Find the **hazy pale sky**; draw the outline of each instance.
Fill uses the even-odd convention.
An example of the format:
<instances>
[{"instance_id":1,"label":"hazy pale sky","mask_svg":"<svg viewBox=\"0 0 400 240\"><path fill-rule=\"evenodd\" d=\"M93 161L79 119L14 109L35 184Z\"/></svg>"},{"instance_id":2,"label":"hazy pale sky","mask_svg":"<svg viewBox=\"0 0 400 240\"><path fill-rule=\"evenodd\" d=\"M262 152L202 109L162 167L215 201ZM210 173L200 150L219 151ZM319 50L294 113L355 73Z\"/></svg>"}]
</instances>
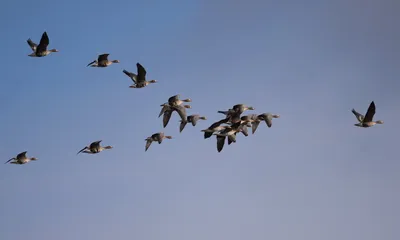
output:
<instances>
[{"instance_id":1,"label":"hazy pale sky","mask_svg":"<svg viewBox=\"0 0 400 240\"><path fill-rule=\"evenodd\" d=\"M170 1L73 1L7 1L0 10L2 84L0 98L1 117L0 132L0 155L4 162L24 150L40 160L21 166L8 164L0 166L0 240L87 240L130 239L153 240L266 240L400 240L400 191L399 128L396 123L400 116L400 44L399 18L400 0L368 0L240 1L236 0ZM236 143L225 147L221 153L217 152L215 138L204 140L200 131L223 117L217 110L226 110L239 102L256 108L255 113L269 112L281 115L269 129L262 123L254 135L246 137L239 135ZM162 103L175 93L193 100L187 114L200 114L209 118L194 127L187 125L183 132L179 133L179 117L175 113L166 129L162 128L162 118L157 118ZM385 120L385 124L366 129L355 127L356 119L351 112L352 107L364 114L373 99L377 107L375 119ZM158 79L157 83L143 89L130 89L131 81L121 70L136 71L136 61L146 67L148 79ZM51 47L61 51L44 58L31 58L27 38L39 43L43 31L48 33ZM96 140L115 148L96 155L75 154L83 147ZM110 53L109 58L122 61L105 69L85 67L101 53ZM145 138L160 130L172 136L161 144L154 143L145 153Z\"/></svg>"}]
</instances>

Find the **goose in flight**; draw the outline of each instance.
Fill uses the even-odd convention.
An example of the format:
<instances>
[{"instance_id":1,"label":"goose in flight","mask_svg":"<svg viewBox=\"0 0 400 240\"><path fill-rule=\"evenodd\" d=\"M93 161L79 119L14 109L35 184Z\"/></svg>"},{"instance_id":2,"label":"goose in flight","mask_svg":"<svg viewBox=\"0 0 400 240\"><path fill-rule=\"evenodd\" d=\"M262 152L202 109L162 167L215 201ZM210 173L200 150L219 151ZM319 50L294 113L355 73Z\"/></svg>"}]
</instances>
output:
<instances>
[{"instance_id":1,"label":"goose in flight","mask_svg":"<svg viewBox=\"0 0 400 240\"><path fill-rule=\"evenodd\" d=\"M261 121L258 116L257 114L250 114L241 117L241 121L245 122L246 124L250 124L252 129L252 133L253 135L258 127L258 126Z\"/></svg>"},{"instance_id":2,"label":"goose in flight","mask_svg":"<svg viewBox=\"0 0 400 240\"><path fill-rule=\"evenodd\" d=\"M181 105L176 105L178 106L170 106L170 108L164 111L163 122L164 129L167 126L173 112L176 111L179 115L181 117L181 121L186 122L187 120L186 109L187 108Z\"/></svg>"},{"instance_id":3,"label":"goose in flight","mask_svg":"<svg viewBox=\"0 0 400 240\"><path fill-rule=\"evenodd\" d=\"M260 120L264 120L266 124L269 128L272 127L272 119L275 118L279 118L280 116L280 115L268 113L265 113L258 115L258 119Z\"/></svg>"},{"instance_id":4,"label":"goose in flight","mask_svg":"<svg viewBox=\"0 0 400 240\"><path fill-rule=\"evenodd\" d=\"M172 110L173 107L168 104L169 103L165 103L159 106L162 106L162 108L160 112L158 117L160 117L168 110ZM181 105L185 108L191 108L191 106L189 105Z\"/></svg>"},{"instance_id":5,"label":"goose in flight","mask_svg":"<svg viewBox=\"0 0 400 240\"><path fill-rule=\"evenodd\" d=\"M34 57L43 57L48 55L53 52L60 52L56 49L53 49L47 50L47 48L49 44L49 38L46 31L42 35L39 45L38 45L29 38L27 41L33 52L27 56Z\"/></svg>"},{"instance_id":6,"label":"goose in flight","mask_svg":"<svg viewBox=\"0 0 400 240\"><path fill-rule=\"evenodd\" d=\"M27 151L26 151L19 153L17 156L10 159L6 162L4 163L7 164L7 163L14 164L18 164L20 165L25 164L31 161L37 160L37 158L33 157L28 158L26 155Z\"/></svg>"},{"instance_id":7,"label":"goose in flight","mask_svg":"<svg viewBox=\"0 0 400 240\"><path fill-rule=\"evenodd\" d=\"M109 53L105 53L98 56L98 59L93 61L86 66L89 67L87 66L96 67L107 67L113 63L120 63L120 61L118 60L108 60Z\"/></svg>"},{"instance_id":8,"label":"goose in flight","mask_svg":"<svg viewBox=\"0 0 400 240\"><path fill-rule=\"evenodd\" d=\"M137 74L130 72L124 69L123 72L124 73L129 77L130 77L134 84L131 85L130 88L141 88L145 87L151 83L155 83L158 81L154 80L146 81L146 71L144 67L139 63L136 64L137 68Z\"/></svg>"},{"instance_id":9,"label":"goose in flight","mask_svg":"<svg viewBox=\"0 0 400 240\"><path fill-rule=\"evenodd\" d=\"M226 111L218 111L218 113L221 113L227 116L228 117L235 113L240 115L241 114L245 111L248 110L254 110L256 109L251 106L248 106L244 104L237 104L233 106L232 109L230 109Z\"/></svg>"},{"instance_id":10,"label":"goose in flight","mask_svg":"<svg viewBox=\"0 0 400 240\"><path fill-rule=\"evenodd\" d=\"M353 113L356 117L359 122L359 123L353 125L360 127L366 128L371 127L377 124L381 124L385 123L381 120L373 121L373 117L374 117L376 111L376 107L374 102L373 100L370 104L365 116L357 112L353 109L352 110Z\"/></svg>"},{"instance_id":11,"label":"goose in flight","mask_svg":"<svg viewBox=\"0 0 400 240\"><path fill-rule=\"evenodd\" d=\"M242 132L245 136L248 136L247 129L244 124L243 122L238 122L234 124L225 128L217 133L213 133L213 135L216 135L217 141L217 148L218 152L221 152L224 146L226 137L228 138L228 144L229 146L232 142L236 142L236 135L238 132Z\"/></svg>"},{"instance_id":12,"label":"goose in flight","mask_svg":"<svg viewBox=\"0 0 400 240\"><path fill-rule=\"evenodd\" d=\"M82 153L80 152L91 154L96 154L106 149L110 149L114 148L111 146L107 146L103 147L99 144L103 141L101 140L93 142L88 146L87 146L80 150L77 154Z\"/></svg>"},{"instance_id":13,"label":"goose in flight","mask_svg":"<svg viewBox=\"0 0 400 240\"><path fill-rule=\"evenodd\" d=\"M145 147L145 151L147 151L152 143L153 142L158 142L160 144L162 143L163 139L167 138L168 139L172 139L172 136L168 136L166 135L162 132L158 132L145 139L146 143Z\"/></svg>"},{"instance_id":14,"label":"goose in flight","mask_svg":"<svg viewBox=\"0 0 400 240\"><path fill-rule=\"evenodd\" d=\"M192 123L192 126L196 126L197 122L199 119L204 120L206 120L206 117L198 115L199 114L195 114L187 116L186 122L181 120L180 128L180 132L182 132L185 127L187 123Z\"/></svg>"},{"instance_id":15,"label":"goose in flight","mask_svg":"<svg viewBox=\"0 0 400 240\"><path fill-rule=\"evenodd\" d=\"M224 129L228 127L227 125L223 125L221 124L225 124L229 121L228 120L227 118L219 121L215 122L206 129L201 130L201 132L204 132L204 139L210 138L212 136L214 132L222 131Z\"/></svg>"},{"instance_id":16,"label":"goose in flight","mask_svg":"<svg viewBox=\"0 0 400 240\"><path fill-rule=\"evenodd\" d=\"M180 101L180 96L178 93L177 95L171 96L168 100L168 104L172 106L180 105L184 102L191 102L193 101L189 98L181 100Z\"/></svg>"}]
</instances>

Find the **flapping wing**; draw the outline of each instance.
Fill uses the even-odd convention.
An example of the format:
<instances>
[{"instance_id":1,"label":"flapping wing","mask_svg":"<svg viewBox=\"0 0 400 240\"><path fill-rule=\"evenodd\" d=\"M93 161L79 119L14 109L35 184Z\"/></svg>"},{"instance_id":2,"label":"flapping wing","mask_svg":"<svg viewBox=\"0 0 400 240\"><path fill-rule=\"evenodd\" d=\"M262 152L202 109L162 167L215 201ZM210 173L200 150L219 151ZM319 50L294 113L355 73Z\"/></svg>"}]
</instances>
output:
<instances>
[{"instance_id":1,"label":"flapping wing","mask_svg":"<svg viewBox=\"0 0 400 240\"><path fill-rule=\"evenodd\" d=\"M107 52L106 54L102 54L98 56L98 62L102 62L103 61L107 62L108 61L108 57L109 55Z\"/></svg>"},{"instance_id":2,"label":"flapping wing","mask_svg":"<svg viewBox=\"0 0 400 240\"><path fill-rule=\"evenodd\" d=\"M19 159L25 159L26 157L26 155L27 151L26 151L19 153L16 158Z\"/></svg>"},{"instance_id":3,"label":"flapping wing","mask_svg":"<svg viewBox=\"0 0 400 240\"><path fill-rule=\"evenodd\" d=\"M31 47L32 51L34 51L35 53L37 46L36 42L35 44L30 38L27 40L28 45Z\"/></svg>"},{"instance_id":4,"label":"flapping wing","mask_svg":"<svg viewBox=\"0 0 400 240\"><path fill-rule=\"evenodd\" d=\"M17 159L16 158L12 158L7 161L4 163L6 164L13 160Z\"/></svg>"},{"instance_id":5,"label":"flapping wing","mask_svg":"<svg viewBox=\"0 0 400 240\"><path fill-rule=\"evenodd\" d=\"M375 105L373 100L370 104L369 108L368 108L367 112L363 121L366 122L371 122L373 119L374 114L375 116L375 109L376 111Z\"/></svg>"},{"instance_id":6,"label":"flapping wing","mask_svg":"<svg viewBox=\"0 0 400 240\"><path fill-rule=\"evenodd\" d=\"M145 79L146 75L146 71L144 67L139 63L136 64L137 68L137 81L141 81L141 82L145 81L146 77Z\"/></svg>"},{"instance_id":7,"label":"flapping wing","mask_svg":"<svg viewBox=\"0 0 400 240\"><path fill-rule=\"evenodd\" d=\"M49 46L49 39L47 33L48 32L44 32L42 35L39 45L37 47L37 51L39 52L48 50L47 49L48 44Z\"/></svg>"},{"instance_id":8,"label":"flapping wing","mask_svg":"<svg viewBox=\"0 0 400 240\"><path fill-rule=\"evenodd\" d=\"M221 152L223 148L225 143L225 138L227 137L223 136L219 136L215 137L217 138L217 148L218 152Z\"/></svg>"},{"instance_id":9,"label":"flapping wing","mask_svg":"<svg viewBox=\"0 0 400 240\"><path fill-rule=\"evenodd\" d=\"M204 139L210 138L213 134L212 132L204 132Z\"/></svg>"},{"instance_id":10,"label":"flapping wing","mask_svg":"<svg viewBox=\"0 0 400 240\"><path fill-rule=\"evenodd\" d=\"M102 140L100 140L98 141L92 142L89 147L91 149L97 149L99 147Z\"/></svg>"},{"instance_id":11,"label":"flapping wing","mask_svg":"<svg viewBox=\"0 0 400 240\"><path fill-rule=\"evenodd\" d=\"M145 151L147 151L152 143L152 140L150 139L148 139L146 140Z\"/></svg>"},{"instance_id":12,"label":"flapping wing","mask_svg":"<svg viewBox=\"0 0 400 240\"><path fill-rule=\"evenodd\" d=\"M184 107L180 105L173 107L175 111L177 111L182 120L182 121L186 121L187 118L186 111L185 107Z\"/></svg>"},{"instance_id":13,"label":"flapping wing","mask_svg":"<svg viewBox=\"0 0 400 240\"><path fill-rule=\"evenodd\" d=\"M243 135L247 137L248 135L248 129L246 125L242 125L244 126L241 126L241 131Z\"/></svg>"},{"instance_id":14,"label":"flapping wing","mask_svg":"<svg viewBox=\"0 0 400 240\"><path fill-rule=\"evenodd\" d=\"M190 118L191 116L191 120L192 126L196 126L197 122L199 118L199 115L191 115Z\"/></svg>"},{"instance_id":15,"label":"flapping wing","mask_svg":"<svg viewBox=\"0 0 400 240\"><path fill-rule=\"evenodd\" d=\"M78 152L77 155L87 149L89 148L87 146L85 147Z\"/></svg>"},{"instance_id":16,"label":"flapping wing","mask_svg":"<svg viewBox=\"0 0 400 240\"><path fill-rule=\"evenodd\" d=\"M172 114L172 110L167 110L164 112L163 119L163 127L165 128L168 124Z\"/></svg>"},{"instance_id":17,"label":"flapping wing","mask_svg":"<svg viewBox=\"0 0 400 240\"><path fill-rule=\"evenodd\" d=\"M259 125L260 121L254 121L252 124L252 133L253 135L256 131Z\"/></svg>"},{"instance_id":18,"label":"flapping wing","mask_svg":"<svg viewBox=\"0 0 400 240\"><path fill-rule=\"evenodd\" d=\"M129 77L130 77L135 84L138 82L136 82L137 76L137 75L124 69L123 72L124 73Z\"/></svg>"},{"instance_id":19,"label":"flapping wing","mask_svg":"<svg viewBox=\"0 0 400 240\"><path fill-rule=\"evenodd\" d=\"M169 110L171 108L167 105L160 105L163 106L160 112L158 117L159 117L165 113L165 111Z\"/></svg>"},{"instance_id":20,"label":"flapping wing","mask_svg":"<svg viewBox=\"0 0 400 240\"><path fill-rule=\"evenodd\" d=\"M359 122L362 122L364 119L364 115L363 115L359 113L354 109L352 109L352 112L356 117Z\"/></svg>"},{"instance_id":21,"label":"flapping wing","mask_svg":"<svg viewBox=\"0 0 400 240\"><path fill-rule=\"evenodd\" d=\"M272 127L272 117L270 116L268 116L264 118L264 120L269 128Z\"/></svg>"},{"instance_id":22,"label":"flapping wing","mask_svg":"<svg viewBox=\"0 0 400 240\"><path fill-rule=\"evenodd\" d=\"M182 132L185 127L187 123L187 121L181 121L180 126L180 132Z\"/></svg>"},{"instance_id":23,"label":"flapping wing","mask_svg":"<svg viewBox=\"0 0 400 240\"><path fill-rule=\"evenodd\" d=\"M91 65L97 61L95 60L91 62L87 65L87 67Z\"/></svg>"}]
</instances>

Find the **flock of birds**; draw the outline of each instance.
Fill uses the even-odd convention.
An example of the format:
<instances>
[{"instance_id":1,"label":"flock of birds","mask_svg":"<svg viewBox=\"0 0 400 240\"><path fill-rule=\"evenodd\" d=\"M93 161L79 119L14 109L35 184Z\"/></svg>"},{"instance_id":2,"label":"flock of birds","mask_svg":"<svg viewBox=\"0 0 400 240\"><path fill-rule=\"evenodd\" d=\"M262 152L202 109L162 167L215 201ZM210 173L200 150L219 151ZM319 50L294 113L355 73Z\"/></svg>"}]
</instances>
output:
<instances>
[{"instance_id":1,"label":"flock of birds","mask_svg":"<svg viewBox=\"0 0 400 240\"><path fill-rule=\"evenodd\" d=\"M236 142L236 136L239 132L248 137L248 128L252 128L253 135L261 122L265 122L268 127L272 127L272 119L281 117L280 115L268 113L257 114L241 115L247 110L255 110L253 107L242 104L237 104L225 111L217 111L226 117L210 125L207 129L201 130L204 134L204 139L209 138L215 134L217 141L217 151L221 152L225 144L226 138L229 145ZM163 116L163 127L165 128L168 124L173 112L177 112L181 119L179 130L183 131L187 123L191 123L194 127L199 120L208 120L199 114L187 115L185 110L192 107L188 105L182 103L193 101L190 98L181 100L179 94L170 97L166 103L160 105L162 108L158 117ZM49 39L46 31L42 35L39 45L29 38L27 41L33 52L27 56L34 57L44 57L54 52L60 52L56 49L48 49ZM134 83L129 88L143 88L152 83L156 83L158 80L146 80L146 70L140 63L136 63L137 73L129 72L123 68L123 73L127 75ZM382 120L373 121L376 110L374 101L372 101L369 106L365 116L352 109L352 112L359 122L355 126L366 128L371 127L377 124L383 124ZM104 150L114 148L111 146L101 146L102 139L94 142L80 150L77 154L81 153L96 154ZM120 60L108 60L109 53L99 55L97 59L88 64L87 66L104 68L109 66L114 63L120 63ZM172 139L172 136L165 135L164 132L157 132L146 138L145 151L147 151L153 142L162 143L164 139ZM24 164L38 159L34 157L27 157L27 150L18 154L17 156L10 159L4 163L19 164Z\"/></svg>"}]
</instances>

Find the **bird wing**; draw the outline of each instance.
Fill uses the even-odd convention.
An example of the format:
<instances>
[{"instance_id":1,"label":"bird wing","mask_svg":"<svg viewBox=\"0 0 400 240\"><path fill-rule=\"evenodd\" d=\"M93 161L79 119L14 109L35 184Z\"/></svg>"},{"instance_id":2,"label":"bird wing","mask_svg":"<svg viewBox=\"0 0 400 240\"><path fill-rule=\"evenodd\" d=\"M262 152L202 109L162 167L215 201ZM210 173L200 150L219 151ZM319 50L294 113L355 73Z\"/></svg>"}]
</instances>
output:
<instances>
[{"instance_id":1,"label":"bird wing","mask_svg":"<svg viewBox=\"0 0 400 240\"><path fill-rule=\"evenodd\" d=\"M254 121L252 124L252 133L253 135L256 131L259 125L260 121Z\"/></svg>"},{"instance_id":2,"label":"bird wing","mask_svg":"<svg viewBox=\"0 0 400 240\"><path fill-rule=\"evenodd\" d=\"M241 131L243 135L247 137L248 135L248 130L246 125L242 125L241 127Z\"/></svg>"},{"instance_id":3,"label":"bird wing","mask_svg":"<svg viewBox=\"0 0 400 240\"><path fill-rule=\"evenodd\" d=\"M359 113L358 113L353 107L352 112L356 117L359 122L363 122L364 118L364 115L363 115Z\"/></svg>"},{"instance_id":4,"label":"bird wing","mask_svg":"<svg viewBox=\"0 0 400 240\"><path fill-rule=\"evenodd\" d=\"M89 148L87 146L85 147L78 152L77 155L87 149Z\"/></svg>"},{"instance_id":5,"label":"bird wing","mask_svg":"<svg viewBox=\"0 0 400 240\"><path fill-rule=\"evenodd\" d=\"M192 126L196 126L198 120L200 116L198 115L191 115L191 120Z\"/></svg>"},{"instance_id":6,"label":"bird wing","mask_svg":"<svg viewBox=\"0 0 400 240\"><path fill-rule=\"evenodd\" d=\"M9 163L11 161L17 159L15 158L16 157L12 158L5 162L5 164Z\"/></svg>"},{"instance_id":7,"label":"bird wing","mask_svg":"<svg viewBox=\"0 0 400 240\"><path fill-rule=\"evenodd\" d=\"M95 60L91 62L87 65L87 67L91 65L97 61Z\"/></svg>"},{"instance_id":8,"label":"bird wing","mask_svg":"<svg viewBox=\"0 0 400 240\"><path fill-rule=\"evenodd\" d=\"M123 72L124 73L129 77L130 77L135 84L138 82L136 82L137 76L137 75L124 69Z\"/></svg>"},{"instance_id":9,"label":"bird wing","mask_svg":"<svg viewBox=\"0 0 400 240\"><path fill-rule=\"evenodd\" d=\"M272 127L272 120L271 116L268 116L264 118L264 120L269 128Z\"/></svg>"},{"instance_id":10,"label":"bird wing","mask_svg":"<svg viewBox=\"0 0 400 240\"><path fill-rule=\"evenodd\" d=\"M180 132L182 132L185 127L187 123L187 121L181 121L180 126Z\"/></svg>"},{"instance_id":11,"label":"bird wing","mask_svg":"<svg viewBox=\"0 0 400 240\"><path fill-rule=\"evenodd\" d=\"M376 108L375 107L374 101L371 102L366 114L365 115L363 122L371 122L373 119L373 117L375 113Z\"/></svg>"},{"instance_id":12,"label":"bird wing","mask_svg":"<svg viewBox=\"0 0 400 240\"><path fill-rule=\"evenodd\" d=\"M221 152L223 148L225 143L225 138L227 137L223 136L219 136L215 137L217 138L217 148L218 152Z\"/></svg>"},{"instance_id":13,"label":"bird wing","mask_svg":"<svg viewBox=\"0 0 400 240\"><path fill-rule=\"evenodd\" d=\"M173 111L169 109L168 109L166 110L165 111L163 117L163 123L164 129L168 124L170 119Z\"/></svg>"},{"instance_id":14,"label":"bird wing","mask_svg":"<svg viewBox=\"0 0 400 240\"><path fill-rule=\"evenodd\" d=\"M185 107L184 107L180 105L176 106L174 106L173 109L178 112L179 116L181 117L182 121L186 121L187 117L186 115L186 111Z\"/></svg>"},{"instance_id":15,"label":"bird wing","mask_svg":"<svg viewBox=\"0 0 400 240\"><path fill-rule=\"evenodd\" d=\"M146 71L144 67L139 63L136 64L137 68L137 81L142 82L143 82L147 79L145 78L146 76Z\"/></svg>"},{"instance_id":16,"label":"bird wing","mask_svg":"<svg viewBox=\"0 0 400 240\"><path fill-rule=\"evenodd\" d=\"M103 54L102 54L98 56L98 62L106 61L107 63L109 54L107 53Z\"/></svg>"},{"instance_id":17,"label":"bird wing","mask_svg":"<svg viewBox=\"0 0 400 240\"><path fill-rule=\"evenodd\" d=\"M21 159L25 159L26 157L26 155L27 151L26 151L19 153L16 158L18 159L16 160Z\"/></svg>"},{"instance_id":18,"label":"bird wing","mask_svg":"<svg viewBox=\"0 0 400 240\"><path fill-rule=\"evenodd\" d=\"M92 142L89 147L91 149L97 149L99 147L102 140L100 140L98 141Z\"/></svg>"},{"instance_id":19,"label":"bird wing","mask_svg":"<svg viewBox=\"0 0 400 240\"><path fill-rule=\"evenodd\" d=\"M44 32L42 35L39 45L37 47L37 51L46 51L47 49L48 44L49 46L49 39L47 33L48 32Z\"/></svg>"},{"instance_id":20,"label":"bird wing","mask_svg":"<svg viewBox=\"0 0 400 240\"><path fill-rule=\"evenodd\" d=\"M165 113L165 110L166 112L169 108L170 110L170 106L166 105L160 105L163 106L160 112L158 117L159 117Z\"/></svg>"},{"instance_id":21,"label":"bird wing","mask_svg":"<svg viewBox=\"0 0 400 240\"><path fill-rule=\"evenodd\" d=\"M152 140L150 139L148 139L146 140L145 151L147 151L152 143Z\"/></svg>"},{"instance_id":22,"label":"bird wing","mask_svg":"<svg viewBox=\"0 0 400 240\"><path fill-rule=\"evenodd\" d=\"M32 50L33 51L35 52L37 47L37 44L35 43L29 38L27 41L27 43L28 43Z\"/></svg>"}]
</instances>

